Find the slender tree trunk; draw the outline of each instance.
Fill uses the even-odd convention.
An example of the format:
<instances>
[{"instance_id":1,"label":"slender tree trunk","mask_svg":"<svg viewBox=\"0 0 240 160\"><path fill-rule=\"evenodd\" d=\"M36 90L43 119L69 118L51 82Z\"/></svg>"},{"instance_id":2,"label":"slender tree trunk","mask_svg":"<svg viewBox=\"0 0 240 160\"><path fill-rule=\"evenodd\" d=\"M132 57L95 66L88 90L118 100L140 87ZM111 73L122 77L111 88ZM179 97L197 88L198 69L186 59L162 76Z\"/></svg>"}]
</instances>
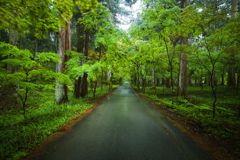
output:
<instances>
[{"instance_id":1,"label":"slender tree trunk","mask_svg":"<svg viewBox=\"0 0 240 160\"><path fill-rule=\"evenodd\" d=\"M29 87L27 85L25 88L25 92L23 96L20 96L21 102L22 100L22 105L24 118L26 118L26 106L28 98L29 91ZM29 82L29 74L30 73L26 72L25 82Z\"/></svg>"},{"instance_id":2,"label":"slender tree trunk","mask_svg":"<svg viewBox=\"0 0 240 160\"><path fill-rule=\"evenodd\" d=\"M211 73L210 80L210 84L212 92L213 100L212 106L213 108L212 112L213 110L212 114L213 118L215 118L216 110L217 95L217 91L216 93L217 88L217 84L215 82L215 65L213 65L212 68L211 72L210 75Z\"/></svg>"},{"instance_id":3,"label":"slender tree trunk","mask_svg":"<svg viewBox=\"0 0 240 160\"><path fill-rule=\"evenodd\" d=\"M146 80L144 76L142 76L142 92L145 93L145 90Z\"/></svg>"},{"instance_id":4,"label":"slender tree trunk","mask_svg":"<svg viewBox=\"0 0 240 160\"><path fill-rule=\"evenodd\" d=\"M104 70L102 68L101 73L101 91L103 89L104 79Z\"/></svg>"},{"instance_id":5,"label":"slender tree trunk","mask_svg":"<svg viewBox=\"0 0 240 160\"><path fill-rule=\"evenodd\" d=\"M162 94L165 95L165 79L163 77L162 82Z\"/></svg>"},{"instance_id":6,"label":"slender tree trunk","mask_svg":"<svg viewBox=\"0 0 240 160\"><path fill-rule=\"evenodd\" d=\"M237 96L239 94L240 80L240 72L238 72L237 77L236 91Z\"/></svg>"},{"instance_id":7,"label":"slender tree trunk","mask_svg":"<svg viewBox=\"0 0 240 160\"><path fill-rule=\"evenodd\" d=\"M154 90L154 94L155 96L157 92L156 87L156 82L155 71L156 73L155 68L155 64L153 64L152 73L152 78L153 76L152 83Z\"/></svg>"},{"instance_id":8,"label":"slender tree trunk","mask_svg":"<svg viewBox=\"0 0 240 160\"><path fill-rule=\"evenodd\" d=\"M230 88L235 87L236 83L235 82L235 77L236 79L235 74L235 62L232 61L235 61L236 60L231 61L233 60L230 60L231 62L229 65L228 74L228 84L227 82L228 86L228 87L232 87ZM231 55L231 59L233 59L233 55Z\"/></svg>"},{"instance_id":9,"label":"slender tree trunk","mask_svg":"<svg viewBox=\"0 0 240 160\"><path fill-rule=\"evenodd\" d=\"M172 93L172 97L173 95L174 85L173 72L173 66L171 61L170 66L170 81Z\"/></svg>"},{"instance_id":10,"label":"slender tree trunk","mask_svg":"<svg viewBox=\"0 0 240 160\"><path fill-rule=\"evenodd\" d=\"M70 20L68 23L67 21L64 28L60 28L59 33L59 52L58 50L60 57L60 62L57 66L57 71L63 73L65 73L64 72L66 68L65 63L67 62L68 58L66 54L64 53L68 50L71 50L71 35L70 24ZM68 90L67 85L59 82L57 82L56 89L55 93L56 101L58 104L64 103L68 101Z\"/></svg>"},{"instance_id":11,"label":"slender tree trunk","mask_svg":"<svg viewBox=\"0 0 240 160\"><path fill-rule=\"evenodd\" d=\"M112 81L112 73L110 69L107 73L107 80L109 87L109 91L111 91Z\"/></svg>"},{"instance_id":12,"label":"slender tree trunk","mask_svg":"<svg viewBox=\"0 0 240 160\"><path fill-rule=\"evenodd\" d=\"M97 86L97 81L92 82L94 83L93 86L94 84L93 89L93 96L95 99Z\"/></svg>"},{"instance_id":13,"label":"slender tree trunk","mask_svg":"<svg viewBox=\"0 0 240 160\"><path fill-rule=\"evenodd\" d=\"M138 64L136 69L137 73L137 89L140 90L140 66Z\"/></svg>"},{"instance_id":14,"label":"slender tree trunk","mask_svg":"<svg viewBox=\"0 0 240 160\"><path fill-rule=\"evenodd\" d=\"M224 86L224 77L225 75L224 70L221 75L221 85Z\"/></svg>"}]
</instances>

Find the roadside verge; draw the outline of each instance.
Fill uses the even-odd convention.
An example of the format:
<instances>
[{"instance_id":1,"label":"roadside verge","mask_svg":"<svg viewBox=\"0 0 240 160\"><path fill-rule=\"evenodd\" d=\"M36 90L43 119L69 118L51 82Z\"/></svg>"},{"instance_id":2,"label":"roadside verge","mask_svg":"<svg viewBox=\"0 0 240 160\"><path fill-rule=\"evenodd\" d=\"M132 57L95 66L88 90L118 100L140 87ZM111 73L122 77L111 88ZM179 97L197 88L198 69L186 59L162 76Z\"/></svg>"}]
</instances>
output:
<instances>
[{"instance_id":1,"label":"roadside verge","mask_svg":"<svg viewBox=\"0 0 240 160\"><path fill-rule=\"evenodd\" d=\"M114 89L113 90L103 95L98 97L95 99L88 99L85 101L91 105L92 106L82 112L80 112L76 114L66 123L62 126L57 129L57 131L52 134L45 139L39 146L34 149L29 151L30 154L24 158L22 159L29 160L30 160L39 155L40 155L46 146L47 145L57 140L63 136L69 133L73 128L76 124L91 114L108 96L111 96Z\"/></svg>"},{"instance_id":2,"label":"roadside verge","mask_svg":"<svg viewBox=\"0 0 240 160\"><path fill-rule=\"evenodd\" d=\"M173 111L169 108L164 105L165 104L160 104L156 102L152 99L147 96L137 92L138 91L134 90L135 94L149 103L151 107L152 107L157 111L164 115L167 119L177 126L181 131L191 138L191 139L205 150L211 154L216 160L235 160L238 158L233 156L229 150L222 145L223 144L213 137L207 134L201 126L196 122Z\"/></svg>"}]
</instances>

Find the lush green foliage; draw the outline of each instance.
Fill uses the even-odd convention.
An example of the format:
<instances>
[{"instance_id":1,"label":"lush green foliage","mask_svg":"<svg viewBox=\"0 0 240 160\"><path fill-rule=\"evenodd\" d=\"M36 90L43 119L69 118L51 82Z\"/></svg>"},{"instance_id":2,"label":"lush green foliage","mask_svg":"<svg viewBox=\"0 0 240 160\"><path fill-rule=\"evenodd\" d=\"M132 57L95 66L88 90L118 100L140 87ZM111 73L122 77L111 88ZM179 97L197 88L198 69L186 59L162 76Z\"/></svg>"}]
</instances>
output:
<instances>
[{"instance_id":1,"label":"lush green foliage","mask_svg":"<svg viewBox=\"0 0 240 160\"><path fill-rule=\"evenodd\" d=\"M236 0L228 1L214 1L214 2L194 0L189 2L182 0L143 0L144 5L142 13L132 25L128 33L122 31L116 24L118 14L129 14L119 6L120 0L109 1L85 0L9 0L0 2L0 98L4 101L0 102L1 116L1 138L5 140L3 145L6 150L1 147L1 158L10 158L13 154L16 159L24 155L29 148L34 147L67 121L73 116L89 107L83 97L94 97L106 92L124 79L131 79L133 87L149 96L151 99L168 107L173 111L195 121L209 133L222 138L237 137L234 129L239 125L238 121L240 110L239 94L240 82L240 17ZM56 100L59 104L71 100L67 104L58 106L54 102L53 96L46 97L56 87ZM187 90L187 85L193 85L188 94L184 94L185 97L177 97L183 88ZM32 95L43 93L43 100L33 99ZM126 4L132 5L137 0L125 0ZM23 110L25 119L19 112L19 104ZM166 92L163 97L158 97L161 91ZM38 106L34 108L34 101L39 101ZM227 95L227 91L232 91L232 96ZM52 119L52 123L46 124L48 119ZM226 93L221 92L227 85ZM73 92L75 100L68 91ZM223 98L228 98L224 103ZM231 127L223 127L227 124ZM32 133L33 129L38 131ZM206 98L207 93L210 98ZM183 80L186 84L182 85Z\"/></svg>"},{"instance_id":2,"label":"lush green foliage","mask_svg":"<svg viewBox=\"0 0 240 160\"><path fill-rule=\"evenodd\" d=\"M18 159L25 156L38 145L42 143L48 136L55 132L72 118L79 115L91 107L89 102L100 96L107 93L119 83L125 71L124 67L118 68L118 64L123 60L116 57L121 50L121 46L118 46L119 40L125 44L126 34L119 30L112 20L113 16L109 9L103 4L95 0L55 0L31 1L11 0L1 2L0 15L0 96L1 100L0 107L1 111L0 116L0 138L1 144L0 151L1 159ZM67 93L70 102L58 106L54 101L54 87L57 89L59 83L71 92ZM75 91L75 81L87 75L85 86L81 86L79 90L85 87L90 91L85 98L78 99L74 99L71 93ZM78 49L83 44L84 53ZM75 34L80 26L81 31L80 34ZM77 42L81 37L83 41L80 43ZM73 43L69 42L71 35Z\"/></svg>"},{"instance_id":3,"label":"lush green foliage","mask_svg":"<svg viewBox=\"0 0 240 160\"><path fill-rule=\"evenodd\" d=\"M168 1L159 0L155 1L144 1L149 7L144 9L140 20L131 27L132 42L134 46L132 60L132 81L139 90L142 85L142 91L148 85L156 88L160 83L172 87L172 95L177 94L180 88L179 86L182 79L180 79L181 64L184 60L188 65L184 72L188 72L186 79L191 83L198 85L208 84L212 87L213 105L213 118L215 115L217 96L217 87L219 84L224 85L227 83L229 87L235 87L237 93L239 89L239 47L235 44L239 44L239 37L237 38L230 32L235 30L237 36L239 33L239 16L228 16L233 12L220 7L221 3L203 5L207 2L197 3L190 3L184 8L174 1ZM211 5L215 5L220 8L217 10ZM181 57L184 52L186 54L185 59Z\"/></svg>"},{"instance_id":4,"label":"lush green foliage","mask_svg":"<svg viewBox=\"0 0 240 160\"><path fill-rule=\"evenodd\" d=\"M218 115L214 121L212 120L211 116L211 97L207 96L211 93L211 89L208 87L201 88L192 86L193 87L189 87L189 92L190 96L186 99L179 97L171 98L171 92L169 88L158 87L159 91L156 96L152 88L147 88L145 93L142 95L146 96L152 100L157 104L161 106L164 106L186 118L189 120L194 122L200 130L220 139L229 141L237 146L240 145L234 141L238 141L237 136L239 132L238 127L239 123L238 119L239 115L239 108L233 107L238 105L240 102L237 96L228 89L224 87L219 88L219 100L217 105L218 107L217 113Z\"/></svg>"},{"instance_id":5,"label":"lush green foliage","mask_svg":"<svg viewBox=\"0 0 240 160\"><path fill-rule=\"evenodd\" d=\"M224 140L229 140L233 147L227 146L239 156L239 150L234 148L239 148L238 128L239 110L240 103L239 100L240 72L239 64L240 64L239 32L240 24L239 26L240 18L238 8L234 0L230 1L214 1L210 4L209 1L199 1L149 0L144 1L145 7L142 12L141 17L132 25L130 30L132 47L130 48L131 70L131 76L132 84L136 89L152 99L154 101L164 106L188 119L195 121L203 130L217 138ZM188 93L181 97L180 90L189 88ZM184 79L186 83L182 85ZM229 96L228 92L232 92Z\"/></svg>"},{"instance_id":6,"label":"lush green foliage","mask_svg":"<svg viewBox=\"0 0 240 160\"><path fill-rule=\"evenodd\" d=\"M0 129L1 127L0 135L0 139L2 143L0 147L0 151L1 159L19 159L25 156L37 146L41 144L50 135L57 131L68 122L72 119L80 115L92 107L92 102L91 97L87 98L83 100L71 99L71 102L63 105L58 105L54 103L54 95L52 91L46 92L38 92L32 93L28 104L32 106L26 110L27 113L25 118L21 113L11 110L6 113L0 115ZM109 91L107 85L102 88L97 88L96 96L99 97L105 95Z\"/></svg>"}]
</instances>

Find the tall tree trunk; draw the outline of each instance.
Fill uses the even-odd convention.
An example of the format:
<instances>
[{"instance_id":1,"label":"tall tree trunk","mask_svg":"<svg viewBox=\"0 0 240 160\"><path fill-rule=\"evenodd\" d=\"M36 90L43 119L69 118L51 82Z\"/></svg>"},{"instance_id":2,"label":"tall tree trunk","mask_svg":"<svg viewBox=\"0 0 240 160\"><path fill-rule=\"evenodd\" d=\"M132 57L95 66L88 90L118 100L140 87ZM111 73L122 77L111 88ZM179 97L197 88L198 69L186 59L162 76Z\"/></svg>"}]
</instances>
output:
<instances>
[{"instance_id":1,"label":"tall tree trunk","mask_svg":"<svg viewBox=\"0 0 240 160\"><path fill-rule=\"evenodd\" d=\"M235 58L236 50L234 49L232 53L230 53L229 65L228 72L228 87L235 87L236 85L235 69L236 63ZM238 9L238 0L232 0L231 11L232 18L236 18L237 17Z\"/></svg>"},{"instance_id":2,"label":"tall tree trunk","mask_svg":"<svg viewBox=\"0 0 240 160\"><path fill-rule=\"evenodd\" d=\"M188 64L187 59L187 55L186 51L183 51L180 56L179 76L178 87L178 95L180 96L184 96L184 98L187 94L187 86L188 82L187 77L187 67L188 69L187 64ZM187 41L188 41L187 37L182 37L181 40L182 45L187 45ZM187 4L187 0L181 0L181 8L185 8Z\"/></svg>"},{"instance_id":3,"label":"tall tree trunk","mask_svg":"<svg viewBox=\"0 0 240 160\"><path fill-rule=\"evenodd\" d=\"M233 64L236 62L234 62L230 64L229 63L228 76L228 82L227 80L228 87L235 87L236 83L235 82L235 77L236 79L235 74L235 65ZM233 55L230 56L233 57Z\"/></svg>"},{"instance_id":4,"label":"tall tree trunk","mask_svg":"<svg viewBox=\"0 0 240 160\"><path fill-rule=\"evenodd\" d=\"M153 77L152 81L152 85L154 89L154 94L155 96L157 92L156 81L156 76L155 71L156 73L155 68L155 63L153 64L152 73L152 77Z\"/></svg>"},{"instance_id":5,"label":"tall tree trunk","mask_svg":"<svg viewBox=\"0 0 240 160\"><path fill-rule=\"evenodd\" d=\"M85 97L88 93L88 82L87 77L88 79L88 74L85 72L82 78L81 85L81 97ZM85 35L84 50L84 55L87 61L88 56L89 44L89 39L90 41L89 37L89 33L86 31L85 30Z\"/></svg>"},{"instance_id":6,"label":"tall tree trunk","mask_svg":"<svg viewBox=\"0 0 240 160\"><path fill-rule=\"evenodd\" d=\"M238 13L238 0L232 0L232 4L231 8L232 12L232 17L236 18Z\"/></svg>"},{"instance_id":7,"label":"tall tree trunk","mask_svg":"<svg viewBox=\"0 0 240 160\"><path fill-rule=\"evenodd\" d=\"M97 86L97 81L92 82L94 83L93 86L94 84L93 89L93 96L95 99Z\"/></svg>"},{"instance_id":8,"label":"tall tree trunk","mask_svg":"<svg viewBox=\"0 0 240 160\"><path fill-rule=\"evenodd\" d=\"M88 93L88 86L87 77L88 77L87 73L84 73L84 74L81 81L81 92L80 96L83 97L85 97Z\"/></svg>"},{"instance_id":9,"label":"tall tree trunk","mask_svg":"<svg viewBox=\"0 0 240 160\"><path fill-rule=\"evenodd\" d=\"M237 96L239 94L240 80L240 72L238 72L237 77L236 91Z\"/></svg>"},{"instance_id":10,"label":"tall tree trunk","mask_svg":"<svg viewBox=\"0 0 240 160\"><path fill-rule=\"evenodd\" d=\"M63 73L65 72L66 67L65 63L67 62L68 58L66 54L65 54L67 50L71 50L71 37L70 20L68 23L67 21L64 27L65 28L60 28L59 31L59 52L58 50L60 57L60 62L57 66L57 71ZM56 89L55 93L56 101L58 104L64 103L68 101L68 90L67 85L59 82L57 82Z\"/></svg>"},{"instance_id":11,"label":"tall tree trunk","mask_svg":"<svg viewBox=\"0 0 240 160\"><path fill-rule=\"evenodd\" d=\"M224 86L224 80L225 82L224 76L225 78L225 73L224 68L221 75L221 85Z\"/></svg>"},{"instance_id":12,"label":"tall tree trunk","mask_svg":"<svg viewBox=\"0 0 240 160\"><path fill-rule=\"evenodd\" d=\"M183 53L181 54L180 65L179 81L178 89L179 87L178 91L178 95L181 96L186 96L187 94L187 53Z\"/></svg>"},{"instance_id":13,"label":"tall tree trunk","mask_svg":"<svg viewBox=\"0 0 240 160\"><path fill-rule=\"evenodd\" d=\"M83 54L84 48L84 28L81 24L77 24L77 50L78 52ZM75 80L74 87L74 97L76 98L80 98L81 94L81 85L82 79L83 78L79 77ZM80 64L83 62L79 61Z\"/></svg>"},{"instance_id":14,"label":"tall tree trunk","mask_svg":"<svg viewBox=\"0 0 240 160\"><path fill-rule=\"evenodd\" d=\"M80 90L81 82L82 78L80 77L79 77L75 80L74 85L74 97L76 98L80 98Z\"/></svg>"}]
</instances>

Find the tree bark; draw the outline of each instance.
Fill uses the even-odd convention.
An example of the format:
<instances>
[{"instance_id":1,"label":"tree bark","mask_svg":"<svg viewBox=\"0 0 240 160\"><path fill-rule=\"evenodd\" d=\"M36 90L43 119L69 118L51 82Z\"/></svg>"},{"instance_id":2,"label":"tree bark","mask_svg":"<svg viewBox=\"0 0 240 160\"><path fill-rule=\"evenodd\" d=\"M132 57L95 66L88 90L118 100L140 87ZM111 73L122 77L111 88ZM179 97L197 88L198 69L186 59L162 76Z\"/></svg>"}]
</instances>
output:
<instances>
[{"instance_id":1,"label":"tree bark","mask_svg":"<svg viewBox=\"0 0 240 160\"><path fill-rule=\"evenodd\" d=\"M154 95L158 94L157 93L157 88L156 83L157 85L156 80L156 76L155 71L156 73L155 68L155 63L153 64L152 73L152 77L153 77L152 81L152 85L154 89Z\"/></svg>"},{"instance_id":2,"label":"tree bark","mask_svg":"<svg viewBox=\"0 0 240 160\"><path fill-rule=\"evenodd\" d=\"M82 25L81 24L77 24L77 50L78 52L83 54L84 48L84 29ZM79 77L75 80L74 87L74 97L76 98L80 98L81 94L81 85L82 79L83 78ZM80 65L81 65L81 63L83 62L79 61Z\"/></svg>"},{"instance_id":3,"label":"tree bark","mask_svg":"<svg viewBox=\"0 0 240 160\"><path fill-rule=\"evenodd\" d=\"M81 91L80 95L81 97L85 97L88 93L88 86L87 77L88 77L87 73L84 73L84 74L81 81Z\"/></svg>"},{"instance_id":4,"label":"tree bark","mask_svg":"<svg viewBox=\"0 0 240 160\"><path fill-rule=\"evenodd\" d=\"M235 77L236 79L235 74L235 65L231 63L228 70L228 83L227 81L228 87L235 87L236 83L235 82Z\"/></svg>"},{"instance_id":5,"label":"tree bark","mask_svg":"<svg viewBox=\"0 0 240 160\"><path fill-rule=\"evenodd\" d=\"M232 17L236 18L238 13L238 0L232 0L232 4L231 8L232 12Z\"/></svg>"},{"instance_id":6,"label":"tree bark","mask_svg":"<svg viewBox=\"0 0 240 160\"><path fill-rule=\"evenodd\" d=\"M187 53L181 53L180 60L180 71L179 76L178 95L181 96L186 96L187 94L187 81L188 83L187 76Z\"/></svg>"},{"instance_id":7,"label":"tree bark","mask_svg":"<svg viewBox=\"0 0 240 160\"><path fill-rule=\"evenodd\" d=\"M239 93L240 81L240 72L238 72L237 77L236 91L236 95L240 94Z\"/></svg>"},{"instance_id":8,"label":"tree bark","mask_svg":"<svg viewBox=\"0 0 240 160\"><path fill-rule=\"evenodd\" d=\"M232 53L230 53L229 65L228 72L228 83L227 81L228 87L235 87L236 85L235 69L236 68L235 65L236 67L235 63L236 65L235 56L236 53L235 48ZM238 9L238 0L232 0L231 11L232 18L236 18L237 17Z\"/></svg>"},{"instance_id":9,"label":"tree bark","mask_svg":"<svg viewBox=\"0 0 240 160\"><path fill-rule=\"evenodd\" d=\"M97 86L97 81L92 82L94 83L93 86L94 84L93 89L93 96L95 99Z\"/></svg>"},{"instance_id":10,"label":"tree bark","mask_svg":"<svg viewBox=\"0 0 240 160\"><path fill-rule=\"evenodd\" d=\"M76 98L80 98L80 93L81 79L82 81L81 77L77 77L79 78L75 80L74 85L74 97Z\"/></svg>"},{"instance_id":11,"label":"tree bark","mask_svg":"<svg viewBox=\"0 0 240 160\"><path fill-rule=\"evenodd\" d=\"M212 67L210 75L210 84L212 92L213 99L212 106L213 107L212 114L213 118L215 118L216 113L216 109L217 95L217 91L216 93L217 87L217 83L215 81L215 64L213 64Z\"/></svg>"},{"instance_id":12,"label":"tree bark","mask_svg":"<svg viewBox=\"0 0 240 160\"><path fill-rule=\"evenodd\" d=\"M180 60L179 73L178 90L178 95L180 96L184 96L184 98L187 94L187 82L188 84L187 75L187 67L188 69L187 64L188 64L187 59L187 55L186 51L183 51L180 56ZM188 40L187 37L182 37L181 40L182 45L186 45ZM187 0L181 0L181 8L185 8L187 4Z\"/></svg>"},{"instance_id":13,"label":"tree bark","mask_svg":"<svg viewBox=\"0 0 240 160\"><path fill-rule=\"evenodd\" d=\"M87 77L88 79L88 74L85 72L82 78L81 85L81 97L85 97L88 93L88 82ZM89 42L90 38L89 40L89 34L86 30L85 35L84 50L84 55L87 61L88 56Z\"/></svg>"},{"instance_id":14,"label":"tree bark","mask_svg":"<svg viewBox=\"0 0 240 160\"><path fill-rule=\"evenodd\" d=\"M224 84L225 78L224 80L225 73L223 69L221 76L221 85L224 86Z\"/></svg>"},{"instance_id":15,"label":"tree bark","mask_svg":"<svg viewBox=\"0 0 240 160\"><path fill-rule=\"evenodd\" d=\"M59 43L58 48L59 46L59 50L58 52L60 56L60 62L57 66L57 71L63 73L65 72L66 67L65 63L67 62L68 58L66 54L65 54L67 50L71 50L71 37L70 20L68 23L67 21L64 27L65 28L60 28L59 31ZM68 90L67 85L59 82L57 82L55 93L56 101L58 104L65 103L68 101Z\"/></svg>"}]
</instances>

